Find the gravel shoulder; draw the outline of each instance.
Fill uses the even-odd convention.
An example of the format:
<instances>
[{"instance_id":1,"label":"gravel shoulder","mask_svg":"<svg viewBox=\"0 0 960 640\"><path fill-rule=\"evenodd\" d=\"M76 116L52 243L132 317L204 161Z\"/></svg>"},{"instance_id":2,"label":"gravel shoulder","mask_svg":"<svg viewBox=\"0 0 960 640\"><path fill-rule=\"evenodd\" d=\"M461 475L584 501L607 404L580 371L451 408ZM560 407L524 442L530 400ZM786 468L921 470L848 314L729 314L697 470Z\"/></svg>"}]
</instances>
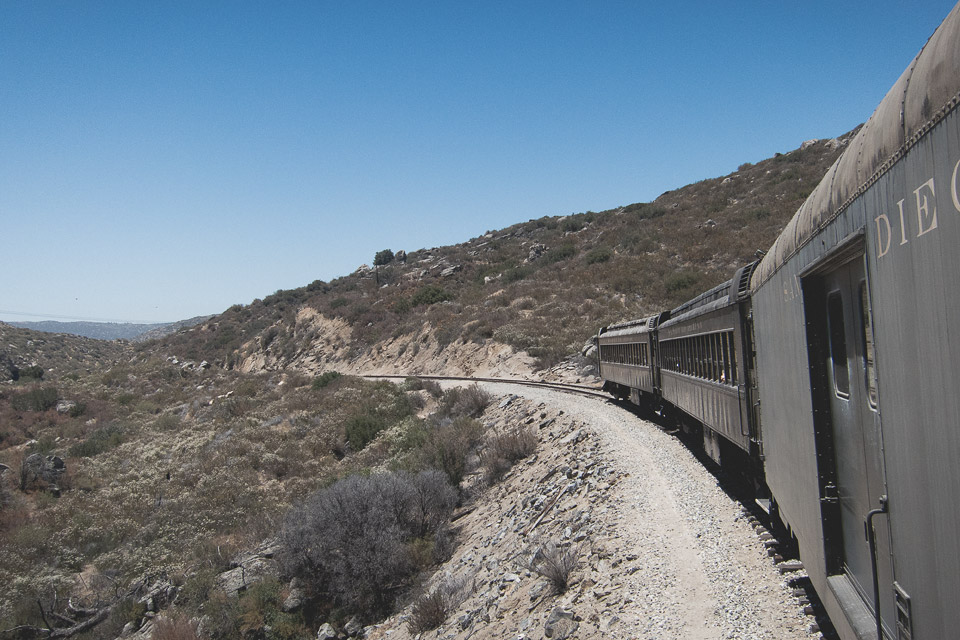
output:
<instances>
[{"instance_id":1,"label":"gravel shoulder","mask_svg":"<svg viewBox=\"0 0 960 640\"><path fill-rule=\"evenodd\" d=\"M753 639L788 640L820 637L809 631L810 623L739 506L719 488L715 478L673 437L609 402L516 385L484 383L484 387L499 399L482 419L495 430L530 429L538 433L538 453L517 465L457 520L459 545L453 557L430 579L427 589L443 587L457 592L446 621L439 629L419 635L424 638L562 638ZM565 593L555 594L531 561L539 548L553 545L577 551L579 561ZM410 606L367 633L368 638L414 638L407 623L413 610Z\"/></svg>"}]
</instances>

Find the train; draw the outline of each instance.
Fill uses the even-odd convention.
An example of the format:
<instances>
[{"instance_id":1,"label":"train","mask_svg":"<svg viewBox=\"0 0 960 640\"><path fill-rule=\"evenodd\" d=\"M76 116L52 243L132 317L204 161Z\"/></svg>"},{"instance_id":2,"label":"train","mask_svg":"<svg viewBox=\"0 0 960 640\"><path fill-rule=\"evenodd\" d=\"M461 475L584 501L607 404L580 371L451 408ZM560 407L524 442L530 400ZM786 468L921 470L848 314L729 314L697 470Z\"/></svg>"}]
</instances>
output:
<instances>
[{"instance_id":1,"label":"train","mask_svg":"<svg viewBox=\"0 0 960 640\"><path fill-rule=\"evenodd\" d=\"M770 247L758 260L740 268L731 279L672 310L600 329L596 336L599 372L607 391L646 410L675 417L721 468L746 476L778 524L795 544L811 582L842 639L940 640L960 635L960 399L960 85L960 7L955 6Z\"/></svg>"}]
</instances>

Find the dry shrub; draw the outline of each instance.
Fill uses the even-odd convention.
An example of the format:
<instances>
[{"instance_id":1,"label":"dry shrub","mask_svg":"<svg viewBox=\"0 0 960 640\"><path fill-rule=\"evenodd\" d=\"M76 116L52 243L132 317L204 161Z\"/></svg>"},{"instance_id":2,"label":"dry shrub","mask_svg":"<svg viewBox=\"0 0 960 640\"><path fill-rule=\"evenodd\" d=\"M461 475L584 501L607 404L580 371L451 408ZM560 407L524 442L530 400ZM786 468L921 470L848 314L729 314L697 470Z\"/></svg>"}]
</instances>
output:
<instances>
[{"instance_id":1,"label":"dry shrub","mask_svg":"<svg viewBox=\"0 0 960 640\"><path fill-rule=\"evenodd\" d=\"M530 429L522 429L515 431L499 433L492 438L482 455L482 459L485 469L485 478L489 484L499 480L512 466L516 462L527 457L535 452L538 441L536 433Z\"/></svg>"},{"instance_id":2,"label":"dry shrub","mask_svg":"<svg viewBox=\"0 0 960 640\"><path fill-rule=\"evenodd\" d=\"M461 388L455 387L448 390L444 394L440 410L441 414L452 418L463 417L475 418L480 416L493 399L490 394L481 389L477 384Z\"/></svg>"},{"instance_id":3,"label":"dry shrub","mask_svg":"<svg viewBox=\"0 0 960 640\"><path fill-rule=\"evenodd\" d=\"M458 487L470 469L470 457L481 440L483 432L483 425L472 418L460 417L454 420L441 420L425 427L427 431L419 452L423 467L438 469L445 473L453 485Z\"/></svg>"},{"instance_id":4,"label":"dry shrub","mask_svg":"<svg viewBox=\"0 0 960 640\"><path fill-rule=\"evenodd\" d=\"M581 552L580 544L567 546L550 542L536 549L528 563L527 568L545 578L549 581L556 594L561 594L566 592L570 585L570 578L579 565Z\"/></svg>"},{"instance_id":5,"label":"dry shrub","mask_svg":"<svg viewBox=\"0 0 960 640\"><path fill-rule=\"evenodd\" d=\"M197 632L197 625L185 616L179 615L172 618L162 617L154 619L154 627L151 636L151 640L199 640L200 637Z\"/></svg>"},{"instance_id":6,"label":"dry shrub","mask_svg":"<svg viewBox=\"0 0 960 640\"><path fill-rule=\"evenodd\" d=\"M443 391L441 386L438 382L434 380L427 379L422 381L422 388L435 398L439 398L443 395Z\"/></svg>"},{"instance_id":7,"label":"dry shrub","mask_svg":"<svg viewBox=\"0 0 960 640\"><path fill-rule=\"evenodd\" d=\"M440 626L453 611L466 600L473 587L464 580L451 578L443 582L432 591L421 595L414 603L407 624L411 633L418 634L433 630Z\"/></svg>"},{"instance_id":8,"label":"dry shrub","mask_svg":"<svg viewBox=\"0 0 960 640\"><path fill-rule=\"evenodd\" d=\"M447 520L456 502L456 492L438 471L427 471L416 475L401 473L386 473L369 476L350 476L310 496L306 502L288 512L281 534L283 549L280 559L286 573L303 579L314 593L367 618L388 612L398 592L417 569L417 540L442 538Z\"/></svg>"}]
</instances>

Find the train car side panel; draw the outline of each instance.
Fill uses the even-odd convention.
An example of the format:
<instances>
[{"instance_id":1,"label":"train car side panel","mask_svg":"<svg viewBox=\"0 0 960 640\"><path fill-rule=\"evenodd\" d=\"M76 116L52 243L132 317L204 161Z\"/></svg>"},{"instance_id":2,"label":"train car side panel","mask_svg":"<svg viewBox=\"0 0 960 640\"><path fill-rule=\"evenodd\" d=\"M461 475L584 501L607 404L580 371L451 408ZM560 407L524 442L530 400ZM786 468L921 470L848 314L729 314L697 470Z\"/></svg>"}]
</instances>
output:
<instances>
[{"instance_id":1,"label":"train car side panel","mask_svg":"<svg viewBox=\"0 0 960 640\"><path fill-rule=\"evenodd\" d=\"M960 626L955 594L960 593L960 507L960 373L960 340L956 334L960 323L960 198L960 114L955 110L910 151L906 159L883 182L883 189L870 201L868 259L873 277L871 284L879 410L882 417L886 473L890 503L889 522L894 543L897 584L910 599L915 637L947 637ZM887 235L883 215L893 224Z\"/></svg>"},{"instance_id":2,"label":"train car side panel","mask_svg":"<svg viewBox=\"0 0 960 640\"><path fill-rule=\"evenodd\" d=\"M744 411L745 358L739 307L740 303L725 304L722 298L712 307L697 315L676 318L664 324L659 331L660 365L664 400L695 419L745 452L750 452L749 420Z\"/></svg>"},{"instance_id":3,"label":"train car side panel","mask_svg":"<svg viewBox=\"0 0 960 640\"><path fill-rule=\"evenodd\" d=\"M873 516L879 550L876 556L883 626L888 637L949 638L960 625L956 596L960 591L960 507L960 363L960 284L960 114L960 7L956 7L841 158L787 228L758 269L753 295L767 480L783 516L798 537L803 561L843 639L875 638L871 558L862 534L867 513L888 504L888 511Z\"/></svg>"}]
</instances>

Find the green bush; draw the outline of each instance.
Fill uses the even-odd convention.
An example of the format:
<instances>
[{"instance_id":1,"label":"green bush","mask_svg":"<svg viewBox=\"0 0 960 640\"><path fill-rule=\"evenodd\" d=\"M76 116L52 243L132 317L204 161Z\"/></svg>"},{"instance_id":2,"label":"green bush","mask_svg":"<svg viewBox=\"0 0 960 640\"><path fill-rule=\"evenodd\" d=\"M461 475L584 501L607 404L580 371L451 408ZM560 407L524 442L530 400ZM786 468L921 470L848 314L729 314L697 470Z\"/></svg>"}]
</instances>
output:
<instances>
[{"instance_id":1,"label":"green bush","mask_svg":"<svg viewBox=\"0 0 960 640\"><path fill-rule=\"evenodd\" d=\"M597 264L609 261L613 256L613 251L607 247L598 247L588 252L586 259L586 264Z\"/></svg>"},{"instance_id":2,"label":"green bush","mask_svg":"<svg viewBox=\"0 0 960 640\"><path fill-rule=\"evenodd\" d=\"M12 396L11 401L11 405L15 411L28 411L41 412L52 408L56 406L59 394L57 388L53 387L46 387L44 388L37 388Z\"/></svg>"},{"instance_id":3,"label":"green bush","mask_svg":"<svg viewBox=\"0 0 960 640\"><path fill-rule=\"evenodd\" d=\"M503 273L502 279L505 284L517 282L524 279L533 273L533 269L528 267L512 267L507 269Z\"/></svg>"},{"instance_id":4,"label":"green bush","mask_svg":"<svg viewBox=\"0 0 960 640\"><path fill-rule=\"evenodd\" d=\"M318 390L324 388L336 380L342 377L340 373L336 371L327 371L312 380L311 388L314 390Z\"/></svg>"},{"instance_id":5,"label":"green bush","mask_svg":"<svg viewBox=\"0 0 960 640\"><path fill-rule=\"evenodd\" d=\"M388 264L394 260L395 256L393 251L389 249L386 249L379 251L375 254L374 261L374 266L382 266Z\"/></svg>"},{"instance_id":6,"label":"green bush","mask_svg":"<svg viewBox=\"0 0 960 640\"><path fill-rule=\"evenodd\" d=\"M572 244L568 243L547 251L544 256L544 261L547 263L555 263L572 257L576 255L577 251L576 247Z\"/></svg>"},{"instance_id":7,"label":"green bush","mask_svg":"<svg viewBox=\"0 0 960 640\"><path fill-rule=\"evenodd\" d=\"M27 379L42 380L45 372L42 367L34 365L34 366L27 367L19 370L19 375L20 379Z\"/></svg>"},{"instance_id":8,"label":"green bush","mask_svg":"<svg viewBox=\"0 0 960 640\"><path fill-rule=\"evenodd\" d=\"M426 285L414 293L410 301L413 306L430 305L451 300L453 299L453 295L437 285Z\"/></svg>"},{"instance_id":9,"label":"green bush","mask_svg":"<svg viewBox=\"0 0 960 640\"><path fill-rule=\"evenodd\" d=\"M75 444L70 450L70 455L77 457L92 457L111 449L119 445L123 442L123 431L122 427L116 424L109 424L94 431L82 442Z\"/></svg>"},{"instance_id":10,"label":"green bush","mask_svg":"<svg viewBox=\"0 0 960 640\"><path fill-rule=\"evenodd\" d=\"M253 585L239 597L239 628L242 635L256 637L262 635L271 640L297 640L310 635L300 615L282 612L283 598L281 592L281 586L276 578L268 578Z\"/></svg>"},{"instance_id":11,"label":"green bush","mask_svg":"<svg viewBox=\"0 0 960 640\"><path fill-rule=\"evenodd\" d=\"M373 413L365 413L351 417L347 420L345 426L345 434L347 441L354 451L360 451L382 431L387 427L386 421L381 417Z\"/></svg>"},{"instance_id":12,"label":"green bush","mask_svg":"<svg viewBox=\"0 0 960 640\"><path fill-rule=\"evenodd\" d=\"M689 289L695 286L699 280L698 275L691 271L684 271L673 274L665 279L665 288L670 293L675 293Z\"/></svg>"}]
</instances>

